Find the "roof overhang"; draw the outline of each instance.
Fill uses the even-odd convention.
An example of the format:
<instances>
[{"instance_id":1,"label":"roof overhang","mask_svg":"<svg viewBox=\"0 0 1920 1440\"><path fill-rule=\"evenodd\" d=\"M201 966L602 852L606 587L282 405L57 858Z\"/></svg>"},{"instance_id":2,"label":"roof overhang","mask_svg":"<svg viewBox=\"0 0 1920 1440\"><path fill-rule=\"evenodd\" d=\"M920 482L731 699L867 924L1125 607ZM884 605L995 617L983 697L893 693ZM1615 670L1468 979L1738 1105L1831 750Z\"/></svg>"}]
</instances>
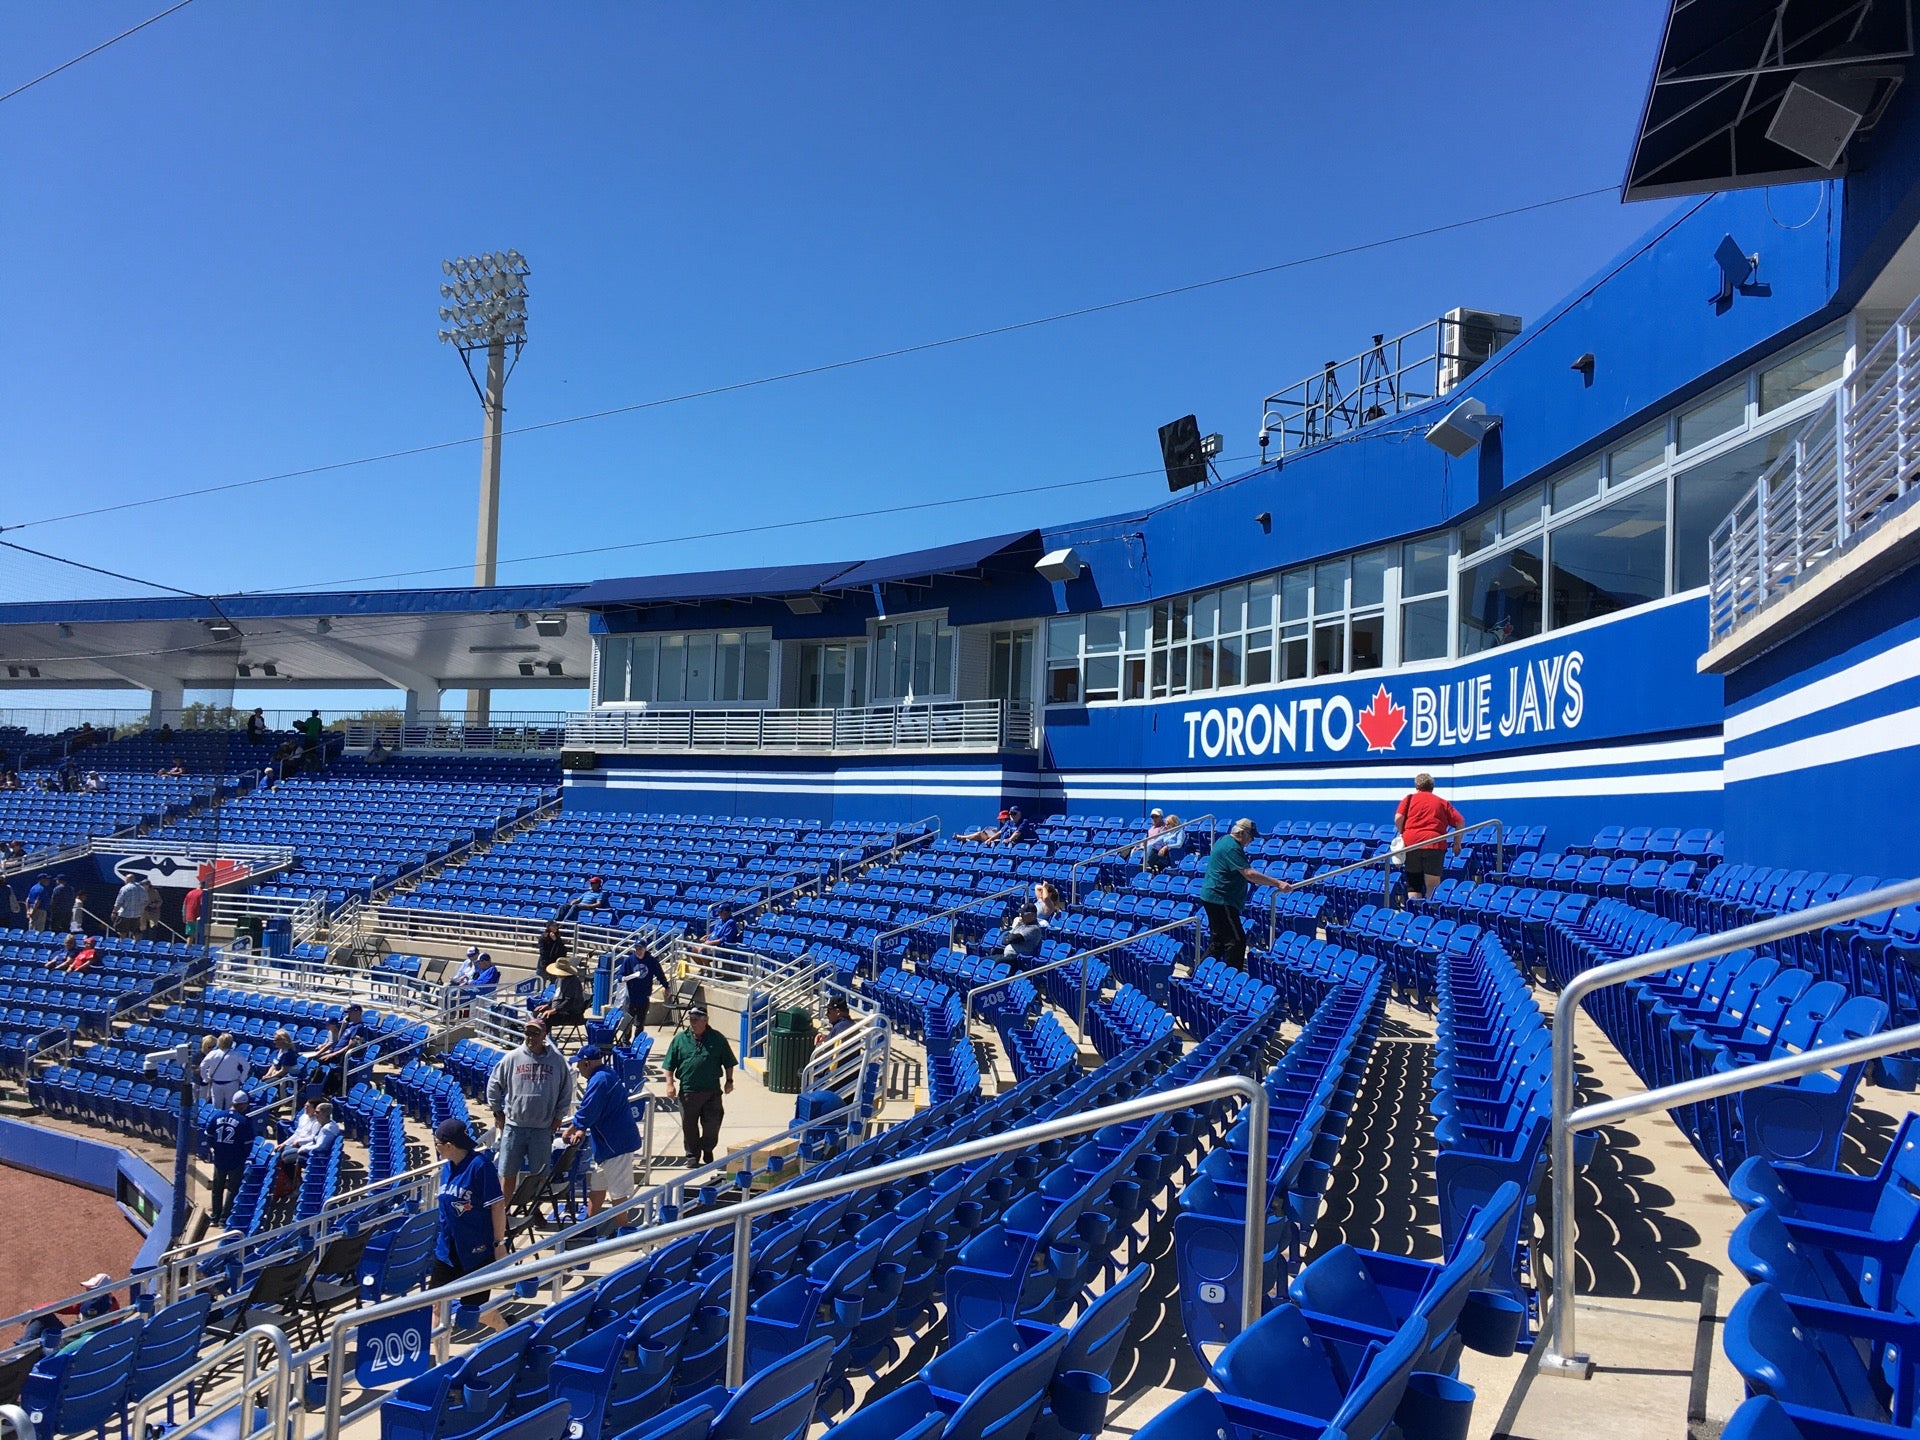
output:
<instances>
[{"instance_id":1,"label":"roof overhang","mask_svg":"<svg viewBox=\"0 0 1920 1440\"><path fill-rule=\"evenodd\" d=\"M0 687L224 690L237 687L454 689L579 686L587 682L591 647L587 616L569 605L576 585L155 598L0 604Z\"/></svg>"},{"instance_id":2,"label":"roof overhang","mask_svg":"<svg viewBox=\"0 0 1920 1440\"><path fill-rule=\"evenodd\" d=\"M1912 0L1673 0L1623 186L1623 199L1631 201L1830 178L1846 173L1848 158L1872 129L1904 78L1914 53Z\"/></svg>"}]
</instances>

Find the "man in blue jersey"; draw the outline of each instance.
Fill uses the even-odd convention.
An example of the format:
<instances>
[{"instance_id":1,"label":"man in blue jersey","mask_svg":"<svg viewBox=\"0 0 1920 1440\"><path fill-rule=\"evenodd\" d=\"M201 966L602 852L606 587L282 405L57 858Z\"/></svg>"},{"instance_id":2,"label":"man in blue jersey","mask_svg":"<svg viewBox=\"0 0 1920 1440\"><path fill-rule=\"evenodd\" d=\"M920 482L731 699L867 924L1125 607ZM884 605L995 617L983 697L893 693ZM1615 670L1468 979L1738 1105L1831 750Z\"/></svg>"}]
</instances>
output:
<instances>
[{"instance_id":1,"label":"man in blue jersey","mask_svg":"<svg viewBox=\"0 0 1920 1440\"><path fill-rule=\"evenodd\" d=\"M244 1092L233 1094L229 1108L218 1110L204 1123L203 1133L212 1161L212 1180L209 1209L216 1226L224 1226L240 1184L257 1132L249 1111L249 1096Z\"/></svg>"},{"instance_id":2,"label":"man in blue jersey","mask_svg":"<svg viewBox=\"0 0 1920 1440\"><path fill-rule=\"evenodd\" d=\"M591 1138L593 1166L589 1178L589 1216L597 1214L611 1201L617 1203L633 1196L635 1185L634 1159L641 1141L625 1085L607 1062L607 1054L597 1045L587 1045L577 1052L574 1062L576 1073L584 1083L576 1111L564 1137L568 1144L577 1143L584 1137Z\"/></svg>"},{"instance_id":3,"label":"man in blue jersey","mask_svg":"<svg viewBox=\"0 0 1920 1440\"><path fill-rule=\"evenodd\" d=\"M49 900L52 887L47 877L43 875L36 879L28 890L25 899L26 928L30 931L43 932L49 928Z\"/></svg>"}]
</instances>

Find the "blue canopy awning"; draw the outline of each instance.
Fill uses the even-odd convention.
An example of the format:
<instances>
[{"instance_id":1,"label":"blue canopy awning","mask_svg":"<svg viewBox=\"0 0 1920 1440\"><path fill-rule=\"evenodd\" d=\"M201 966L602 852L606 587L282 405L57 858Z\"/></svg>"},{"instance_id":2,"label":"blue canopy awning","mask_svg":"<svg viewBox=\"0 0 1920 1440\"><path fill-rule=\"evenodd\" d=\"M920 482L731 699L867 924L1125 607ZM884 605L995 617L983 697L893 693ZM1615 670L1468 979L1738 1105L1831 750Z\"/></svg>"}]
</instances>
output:
<instances>
[{"instance_id":1,"label":"blue canopy awning","mask_svg":"<svg viewBox=\"0 0 1920 1440\"><path fill-rule=\"evenodd\" d=\"M1040 554L1040 538L1038 530L1028 530L873 559L859 564L836 576L828 588L863 588L871 585L930 579L943 576L963 576L991 568L1029 566Z\"/></svg>"},{"instance_id":2,"label":"blue canopy awning","mask_svg":"<svg viewBox=\"0 0 1920 1440\"><path fill-rule=\"evenodd\" d=\"M584 587L569 597L568 604L585 608L598 608L788 596L813 592L849 569L849 561L632 577L600 581Z\"/></svg>"}]
</instances>

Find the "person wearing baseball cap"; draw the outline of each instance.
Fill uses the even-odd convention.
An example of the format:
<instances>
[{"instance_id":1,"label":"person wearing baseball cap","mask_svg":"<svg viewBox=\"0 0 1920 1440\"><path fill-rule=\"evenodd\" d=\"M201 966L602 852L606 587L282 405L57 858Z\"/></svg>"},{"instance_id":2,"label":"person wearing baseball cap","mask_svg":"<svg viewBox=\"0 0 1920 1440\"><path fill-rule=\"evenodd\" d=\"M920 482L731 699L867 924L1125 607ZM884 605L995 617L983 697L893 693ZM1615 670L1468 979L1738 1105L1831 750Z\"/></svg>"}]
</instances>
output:
<instances>
[{"instance_id":1,"label":"person wearing baseball cap","mask_svg":"<svg viewBox=\"0 0 1920 1440\"><path fill-rule=\"evenodd\" d=\"M583 1083L577 1107L564 1137L570 1145L591 1138L593 1166L589 1176L589 1216L597 1214L611 1201L618 1203L633 1196L635 1185L635 1155L640 1146L640 1136L626 1088L601 1047L589 1043L576 1052L573 1063Z\"/></svg>"},{"instance_id":2,"label":"person wearing baseball cap","mask_svg":"<svg viewBox=\"0 0 1920 1440\"><path fill-rule=\"evenodd\" d=\"M1289 883L1253 869L1243 846L1257 835L1257 827L1251 818L1242 818L1217 840L1211 850L1198 897L1208 917L1209 953L1234 969L1244 969L1247 941L1240 913L1252 885L1278 888L1284 893L1293 889Z\"/></svg>"},{"instance_id":3,"label":"person wearing baseball cap","mask_svg":"<svg viewBox=\"0 0 1920 1440\"><path fill-rule=\"evenodd\" d=\"M476 1146L466 1121L449 1117L434 1130L435 1150L443 1163L437 1197L440 1222L430 1283L436 1288L486 1267L506 1252L506 1202L498 1173L491 1156ZM462 1297L463 1306L485 1305L487 1292L479 1292ZM503 1318L487 1313L482 1322L495 1330L505 1327Z\"/></svg>"},{"instance_id":4,"label":"person wearing baseball cap","mask_svg":"<svg viewBox=\"0 0 1920 1440\"><path fill-rule=\"evenodd\" d=\"M664 1061L669 1098L681 1097L683 1138L690 1166L713 1161L724 1116L723 1095L732 1092L737 1058L725 1037L710 1026L706 1010L697 1006L687 1012L687 1027L674 1036Z\"/></svg>"}]
</instances>

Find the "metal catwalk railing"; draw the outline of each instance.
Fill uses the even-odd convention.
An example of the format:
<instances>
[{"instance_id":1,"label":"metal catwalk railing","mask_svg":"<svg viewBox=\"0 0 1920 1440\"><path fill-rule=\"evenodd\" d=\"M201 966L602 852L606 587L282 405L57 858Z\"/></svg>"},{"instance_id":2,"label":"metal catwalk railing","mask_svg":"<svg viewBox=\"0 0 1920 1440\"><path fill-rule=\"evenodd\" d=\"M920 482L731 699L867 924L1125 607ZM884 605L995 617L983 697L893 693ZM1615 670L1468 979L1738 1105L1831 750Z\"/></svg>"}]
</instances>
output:
<instances>
[{"instance_id":1,"label":"metal catwalk railing","mask_svg":"<svg viewBox=\"0 0 1920 1440\"><path fill-rule=\"evenodd\" d=\"M1920 300L1916 300L1860 360L1827 402L1806 421L1791 446L1764 473L1715 530L1709 544L1709 622L1712 641L1725 639L1774 599L1801 583L1902 509L1920 477Z\"/></svg>"},{"instance_id":2,"label":"metal catwalk railing","mask_svg":"<svg viewBox=\"0 0 1920 1440\"><path fill-rule=\"evenodd\" d=\"M1913 1026L1694 1079L1655 1090L1576 1108L1575 1043L1581 1001L1597 990L1908 904L1920 899L1920 880L1912 880L1859 896L1771 918L1727 932L1702 937L1584 971L1568 982L1557 997L1552 1033L1552 1098L1551 1181L1553 1189L1552 1304L1546 1321L1550 1341L1540 1363L1542 1372L1587 1378L1594 1372L1591 1359L1577 1351L1575 1305L1577 1227L1573 1141L1576 1133L1655 1111L1670 1110L1783 1080L1920 1047L1920 1026Z\"/></svg>"},{"instance_id":3,"label":"metal catwalk railing","mask_svg":"<svg viewBox=\"0 0 1920 1440\"><path fill-rule=\"evenodd\" d=\"M653 705L637 710L608 709L570 718L565 728L566 747L614 753L729 753L736 752L821 753L907 751L990 751L1034 748L1034 710L1028 705L985 699L882 705L846 709L672 708Z\"/></svg>"}]
</instances>

